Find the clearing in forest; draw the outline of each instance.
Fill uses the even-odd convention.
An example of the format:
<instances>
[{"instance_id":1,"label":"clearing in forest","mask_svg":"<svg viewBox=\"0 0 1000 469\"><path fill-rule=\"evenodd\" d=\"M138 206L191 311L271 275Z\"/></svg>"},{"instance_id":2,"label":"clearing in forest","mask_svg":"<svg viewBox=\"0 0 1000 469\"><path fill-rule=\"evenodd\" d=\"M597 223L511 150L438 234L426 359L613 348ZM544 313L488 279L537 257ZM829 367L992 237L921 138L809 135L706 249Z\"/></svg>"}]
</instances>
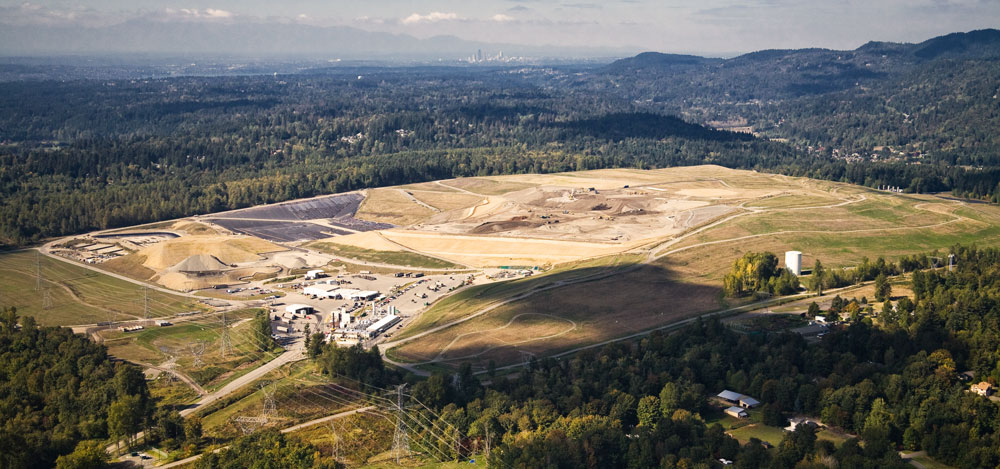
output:
<instances>
[{"instance_id":1,"label":"clearing in forest","mask_svg":"<svg viewBox=\"0 0 1000 469\"><path fill-rule=\"evenodd\" d=\"M830 268L851 267L866 258L884 256L892 262L902 256L946 249L957 243L1000 247L1000 207L950 200L932 195L910 195L881 192L850 185L708 167L702 176L693 168L678 169L673 183L629 184L631 188L732 208L712 218L702 218L677 232L650 240L629 250L640 258L633 266L562 282L546 275L518 281L524 288L481 295L476 301L441 301L403 331L386 356L403 363L424 364L427 369L470 362L481 370L491 361L499 365L517 363L529 356L547 356L657 328L704 313L722 310L740 304L722 297L722 278L734 260L747 251L770 251L779 255L792 249L804 252L803 264L807 269L817 258ZM584 177L577 173L570 175L533 175L520 178L547 184ZM632 172L618 169L613 176L620 181ZM675 170L650 171L665 176ZM573 203L568 197L555 202ZM645 181L657 182L644 174Z\"/></svg>"}]
</instances>

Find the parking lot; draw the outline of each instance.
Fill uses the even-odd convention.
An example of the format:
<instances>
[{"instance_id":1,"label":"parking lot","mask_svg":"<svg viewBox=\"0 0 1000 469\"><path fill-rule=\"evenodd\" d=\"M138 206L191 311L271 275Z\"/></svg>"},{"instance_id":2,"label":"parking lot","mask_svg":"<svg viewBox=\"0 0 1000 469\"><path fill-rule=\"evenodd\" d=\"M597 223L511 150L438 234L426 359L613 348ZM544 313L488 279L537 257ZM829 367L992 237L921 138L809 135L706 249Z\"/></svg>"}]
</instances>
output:
<instances>
[{"instance_id":1,"label":"parking lot","mask_svg":"<svg viewBox=\"0 0 1000 469\"><path fill-rule=\"evenodd\" d=\"M286 296L269 302L271 309L277 314L284 313L286 305L301 304L313 307L318 312L305 318L297 319L288 324L291 330L300 333L304 330L305 324L309 324L311 331L331 332L332 328L329 319L332 312L340 308L365 312L366 317L370 317L371 302L339 299L324 299L302 294L303 287L319 283L336 285L339 281L341 287L362 290L376 290L385 298L374 302L381 311L387 306L393 306L404 320L417 314L430 304L463 285L468 278L468 274L436 275L429 275L418 277L397 277L385 274L336 274L329 277L306 281L300 279L284 284L276 289L286 292Z\"/></svg>"}]
</instances>

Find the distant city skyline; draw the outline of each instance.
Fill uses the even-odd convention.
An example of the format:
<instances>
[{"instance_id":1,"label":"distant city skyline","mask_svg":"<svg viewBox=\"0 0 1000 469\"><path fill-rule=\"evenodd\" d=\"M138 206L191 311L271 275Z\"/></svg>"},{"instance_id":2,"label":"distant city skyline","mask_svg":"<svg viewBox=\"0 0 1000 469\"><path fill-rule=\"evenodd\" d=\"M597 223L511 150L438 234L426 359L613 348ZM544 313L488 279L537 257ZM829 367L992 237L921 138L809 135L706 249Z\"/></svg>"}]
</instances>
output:
<instances>
[{"instance_id":1,"label":"distant city skyline","mask_svg":"<svg viewBox=\"0 0 1000 469\"><path fill-rule=\"evenodd\" d=\"M490 0L478 1L438 0L416 1L386 0L325 2L298 0L277 2L257 0L199 0L177 1L130 0L52 0L44 1L0 0L0 23L12 25L43 25L76 28L106 26L141 18L165 22L252 23L299 23L314 26L349 26L369 31L411 35L420 38L452 36L471 41L513 44L616 48L723 56L763 49L816 47L852 49L868 41L915 42L946 33L1000 26L1000 0L830 0L826 1L760 0L737 2L730 0L673 1L625 0L594 2L571 0Z\"/></svg>"}]
</instances>

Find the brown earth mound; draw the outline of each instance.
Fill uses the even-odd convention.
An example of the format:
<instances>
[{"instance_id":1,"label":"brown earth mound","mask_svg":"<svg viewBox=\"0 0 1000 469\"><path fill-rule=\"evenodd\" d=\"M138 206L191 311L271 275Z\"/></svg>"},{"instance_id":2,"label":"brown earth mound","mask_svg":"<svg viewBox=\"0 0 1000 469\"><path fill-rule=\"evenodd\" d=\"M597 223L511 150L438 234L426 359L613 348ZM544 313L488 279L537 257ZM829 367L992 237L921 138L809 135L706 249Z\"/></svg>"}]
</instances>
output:
<instances>
[{"instance_id":1,"label":"brown earth mound","mask_svg":"<svg viewBox=\"0 0 1000 469\"><path fill-rule=\"evenodd\" d=\"M178 272L191 272L195 273L212 272L218 272L229 268L230 267L213 256L205 254L197 254L189 257L177 264L173 266L170 270Z\"/></svg>"},{"instance_id":2,"label":"brown earth mound","mask_svg":"<svg viewBox=\"0 0 1000 469\"><path fill-rule=\"evenodd\" d=\"M487 222L477 226L469 231L470 234L487 234L498 233L523 228L533 228L541 225L540 223L518 220Z\"/></svg>"}]
</instances>

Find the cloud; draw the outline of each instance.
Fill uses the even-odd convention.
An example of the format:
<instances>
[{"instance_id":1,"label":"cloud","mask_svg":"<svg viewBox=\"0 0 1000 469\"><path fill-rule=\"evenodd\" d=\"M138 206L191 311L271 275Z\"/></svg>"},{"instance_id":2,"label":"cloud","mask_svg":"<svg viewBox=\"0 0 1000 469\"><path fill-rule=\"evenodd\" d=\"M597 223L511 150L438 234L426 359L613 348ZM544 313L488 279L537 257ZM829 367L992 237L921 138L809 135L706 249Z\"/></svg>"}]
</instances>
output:
<instances>
[{"instance_id":1,"label":"cloud","mask_svg":"<svg viewBox=\"0 0 1000 469\"><path fill-rule=\"evenodd\" d=\"M512 12L520 12L531 11L532 9L527 7L523 5L518 5L508 9L507 11Z\"/></svg>"},{"instance_id":2,"label":"cloud","mask_svg":"<svg viewBox=\"0 0 1000 469\"><path fill-rule=\"evenodd\" d=\"M28 2L13 6L0 6L0 24L19 25L64 25L75 24L87 26L103 26L121 20L117 16L104 13L89 7L78 6L63 8L54 8Z\"/></svg>"},{"instance_id":3,"label":"cloud","mask_svg":"<svg viewBox=\"0 0 1000 469\"><path fill-rule=\"evenodd\" d=\"M461 19L456 13L450 12L447 13L434 11L426 15L421 15L417 13L414 13L405 18L400 21L403 24L407 24L432 23L444 21L453 21Z\"/></svg>"},{"instance_id":4,"label":"cloud","mask_svg":"<svg viewBox=\"0 0 1000 469\"><path fill-rule=\"evenodd\" d=\"M491 17L492 21L496 22L500 22L500 23L513 21L514 19L513 17L503 14L496 14Z\"/></svg>"},{"instance_id":5,"label":"cloud","mask_svg":"<svg viewBox=\"0 0 1000 469\"><path fill-rule=\"evenodd\" d=\"M175 19L188 20L220 20L233 18L235 15L230 11L212 8L201 9L193 8L179 8L181 9L165 8L166 15Z\"/></svg>"},{"instance_id":6,"label":"cloud","mask_svg":"<svg viewBox=\"0 0 1000 469\"><path fill-rule=\"evenodd\" d=\"M567 8L584 9L601 9L602 7L601 5L593 3L568 3L565 4L560 5Z\"/></svg>"}]
</instances>

